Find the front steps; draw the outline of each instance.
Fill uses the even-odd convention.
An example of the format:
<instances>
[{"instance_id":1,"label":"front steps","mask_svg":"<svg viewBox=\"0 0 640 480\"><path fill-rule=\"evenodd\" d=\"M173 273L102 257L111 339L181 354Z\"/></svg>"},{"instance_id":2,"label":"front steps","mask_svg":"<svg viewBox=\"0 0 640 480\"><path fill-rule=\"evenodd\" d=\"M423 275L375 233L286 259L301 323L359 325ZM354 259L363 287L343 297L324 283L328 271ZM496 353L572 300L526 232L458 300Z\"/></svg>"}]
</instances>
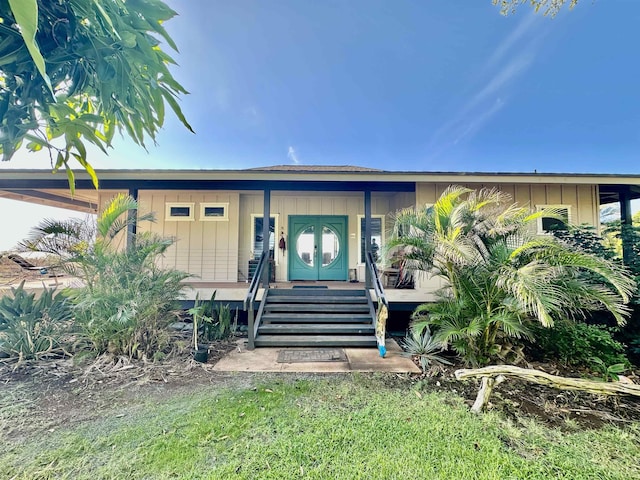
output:
<instances>
[{"instance_id":1,"label":"front steps","mask_svg":"<svg viewBox=\"0 0 640 480\"><path fill-rule=\"evenodd\" d=\"M304 289L270 289L262 303L256 321L260 321L255 342L255 347L375 347L377 344L375 336L373 318L375 311L366 290L337 290L322 288L306 288Z\"/></svg>"}]
</instances>

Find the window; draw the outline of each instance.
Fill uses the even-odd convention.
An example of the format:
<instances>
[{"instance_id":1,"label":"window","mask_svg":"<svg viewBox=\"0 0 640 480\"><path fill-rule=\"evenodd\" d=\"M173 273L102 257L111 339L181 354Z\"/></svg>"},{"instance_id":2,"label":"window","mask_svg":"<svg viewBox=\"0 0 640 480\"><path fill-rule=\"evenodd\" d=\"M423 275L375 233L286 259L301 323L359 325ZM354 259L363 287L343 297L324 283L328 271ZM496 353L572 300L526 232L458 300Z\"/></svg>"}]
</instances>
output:
<instances>
[{"instance_id":1,"label":"window","mask_svg":"<svg viewBox=\"0 0 640 480\"><path fill-rule=\"evenodd\" d=\"M179 203L166 203L165 216L165 221L194 221L194 203L185 203L181 202Z\"/></svg>"},{"instance_id":2,"label":"window","mask_svg":"<svg viewBox=\"0 0 640 480\"><path fill-rule=\"evenodd\" d=\"M371 220L371 250L377 261L380 257L380 249L383 243L384 221L384 215L372 215ZM359 245L359 255L360 263L365 264L365 217L362 215L358 215L358 236L360 240Z\"/></svg>"},{"instance_id":3,"label":"window","mask_svg":"<svg viewBox=\"0 0 640 480\"><path fill-rule=\"evenodd\" d=\"M538 219L538 233L543 234L549 233L553 231L563 230L567 230L571 219L571 205L536 205L537 211L546 209L553 210L557 213L560 218L554 217L542 217Z\"/></svg>"},{"instance_id":4,"label":"window","mask_svg":"<svg viewBox=\"0 0 640 480\"><path fill-rule=\"evenodd\" d=\"M251 235L252 240L251 249L253 253L253 259L259 259L263 250L263 216L261 215L252 214L251 225L252 230ZM269 231L269 242L270 258L275 259L277 264L277 256L275 256L276 236L278 225L278 215L270 216Z\"/></svg>"},{"instance_id":5,"label":"window","mask_svg":"<svg viewBox=\"0 0 640 480\"><path fill-rule=\"evenodd\" d=\"M228 203L200 203L200 215L199 219L202 221L228 221Z\"/></svg>"}]
</instances>

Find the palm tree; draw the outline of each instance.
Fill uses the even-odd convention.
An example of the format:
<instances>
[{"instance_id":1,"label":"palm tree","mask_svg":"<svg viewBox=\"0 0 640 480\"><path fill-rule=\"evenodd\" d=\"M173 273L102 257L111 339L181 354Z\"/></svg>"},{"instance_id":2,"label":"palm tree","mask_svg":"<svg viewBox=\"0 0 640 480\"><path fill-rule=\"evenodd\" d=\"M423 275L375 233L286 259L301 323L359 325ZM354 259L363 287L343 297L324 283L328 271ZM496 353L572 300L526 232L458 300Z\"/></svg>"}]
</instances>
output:
<instances>
[{"instance_id":1,"label":"palm tree","mask_svg":"<svg viewBox=\"0 0 640 480\"><path fill-rule=\"evenodd\" d=\"M528 323L535 320L546 327L551 327L556 319L580 317L586 310L605 309L612 313L618 323L623 324L628 311L626 306L634 287L633 281L622 267L608 260L594 256L563 243L554 237L537 235L535 225L539 217L559 217L559 212L552 209L531 213L528 208L512 203L510 196L494 189L474 191L460 186L450 186L433 206L420 209L407 209L397 213L393 237L388 243L388 250L402 248L409 268L442 277L446 282L436 303L422 305L414 313L415 328L435 327L434 339L454 349L468 363L476 365L487 363L509 347L511 339L531 336Z\"/></svg>"},{"instance_id":2,"label":"palm tree","mask_svg":"<svg viewBox=\"0 0 640 480\"><path fill-rule=\"evenodd\" d=\"M59 255L67 271L81 278L84 286L67 293L74 303L76 321L85 335L99 353L106 351L116 354L150 357L163 349L169 340L164 328L175 319L175 301L182 297L183 281L189 274L173 269L163 269L158 266L158 258L174 243L172 239L162 238L149 232L136 233L134 242L126 245L124 232L136 220L140 222L154 219L153 214L139 214L137 201L130 196L119 194L108 203L96 220L94 228L82 226L81 222L65 222L45 221L33 230L32 235L24 244L28 248Z\"/></svg>"}]
</instances>

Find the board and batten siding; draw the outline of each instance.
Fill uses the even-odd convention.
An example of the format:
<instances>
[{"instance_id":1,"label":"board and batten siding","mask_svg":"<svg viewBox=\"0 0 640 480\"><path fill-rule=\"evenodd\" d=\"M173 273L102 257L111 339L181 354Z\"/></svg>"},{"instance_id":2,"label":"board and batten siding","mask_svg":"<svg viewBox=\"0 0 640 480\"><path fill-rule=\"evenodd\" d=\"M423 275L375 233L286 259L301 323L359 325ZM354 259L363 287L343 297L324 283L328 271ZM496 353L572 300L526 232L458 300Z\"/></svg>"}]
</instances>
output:
<instances>
[{"instance_id":1,"label":"board and batten siding","mask_svg":"<svg viewBox=\"0 0 640 480\"><path fill-rule=\"evenodd\" d=\"M138 227L138 231L150 231L164 237L174 238L175 242L161 258L161 266L174 268L187 272L194 277L190 279L197 282L236 282L238 278L238 270L239 193L228 191L158 191L147 190L139 192L138 197L141 212L155 212L156 222L143 222ZM177 221L165 218L165 204L175 202L194 203L194 221ZM201 221L200 216L200 203L228 203L228 219L219 221Z\"/></svg>"},{"instance_id":2,"label":"board and batten siding","mask_svg":"<svg viewBox=\"0 0 640 480\"><path fill-rule=\"evenodd\" d=\"M364 194L345 192L272 192L270 215L277 215L278 227L276 234L276 281L283 281L287 280L289 249L294 248L293 241L288 235L288 220L290 215L342 215L348 217L348 249L349 259L348 264L350 269L357 268L360 281L364 278L364 267L359 264L358 253L359 249L358 226L358 215L364 215ZM248 276L248 262L252 254L251 223L252 215L263 216L263 193L248 192L240 194L240 231L239 240L240 248L238 269L245 278ZM395 211L394 199L396 195L373 192L372 197L372 215L385 215L385 229L389 230L390 213ZM287 251L283 252L277 246L282 233L287 243ZM409 201L414 204L412 193L408 201L404 196L395 203L403 206Z\"/></svg>"},{"instance_id":3,"label":"board and batten siding","mask_svg":"<svg viewBox=\"0 0 640 480\"><path fill-rule=\"evenodd\" d=\"M193 276L193 281L212 282L234 282L247 280L248 274L248 263L252 253L252 215L263 216L263 193L254 191L163 191L139 190L139 200L141 213L154 212L157 219L156 223L144 222L138 225L138 231L150 231L165 237L174 237L176 242L161 259L161 265L186 271ZM289 249L295 248L288 234L288 221L290 215L344 215L348 217L348 267L357 269L359 281L364 279L364 266L359 263L358 220L364 213L364 194L359 192L271 192L271 215L277 215L276 250L276 280L287 281ZM599 226L598 185L554 184L476 184L461 184L472 189L497 188L511 195L516 203L529 206L557 204L571 205L571 223ZM385 239L393 227L394 213L402 208L433 203L449 185L449 183L416 183L416 193L372 193L372 215L385 215ZM195 220L191 221L178 221L165 219L165 205L174 202L193 203ZM200 203L228 203L228 221L200 221ZM416 288L433 292L442 285L438 279L429 279L425 277L416 278ZM104 206L119 191L99 191L99 204L101 211ZM277 246L282 232L287 244L287 252L282 252ZM127 240L123 233L120 244L125 245Z\"/></svg>"},{"instance_id":4,"label":"board and batten siding","mask_svg":"<svg viewBox=\"0 0 640 480\"><path fill-rule=\"evenodd\" d=\"M537 205L571 205L571 223L576 225L587 224L594 226L599 229L599 208L598 185L558 184L466 184L462 183L459 185L476 190L483 188L495 188L511 195L514 202L522 206L529 205L533 212ZM436 183L417 183L416 188L416 197L418 205L433 204L450 184Z\"/></svg>"},{"instance_id":5,"label":"board and batten siding","mask_svg":"<svg viewBox=\"0 0 640 480\"><path fill-rule=\"evenodd\" d=\"M513 201L522 206L529 206L533 212L537 205L571 205L571 223L578 225L585 223L596 227L599 233L599 208L598 185L556 184L466 184L460 183L459 185L476 190L483 188L495 188L510 195ZM433 204L450 184L442 183L417 183L416 188L416 197L417 205ZM443 280L437 277L428 277L424 272L416 277L416 289L427 291L435 291L444 286Z\"/></svg>"}]
</instances>

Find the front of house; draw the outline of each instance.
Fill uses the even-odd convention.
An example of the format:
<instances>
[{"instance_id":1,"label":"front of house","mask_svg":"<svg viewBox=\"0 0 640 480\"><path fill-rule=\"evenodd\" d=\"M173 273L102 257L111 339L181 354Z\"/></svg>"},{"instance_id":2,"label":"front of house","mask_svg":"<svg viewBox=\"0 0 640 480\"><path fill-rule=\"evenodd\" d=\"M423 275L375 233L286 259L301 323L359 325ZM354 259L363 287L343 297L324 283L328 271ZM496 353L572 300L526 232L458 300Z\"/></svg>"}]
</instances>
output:
<instances>
[{"instance_id":1,"label":"front of house","mask_svg":"<svg viewBox=\"0 0 640 480\"><path fill-rule=\"evenodd\" d=\"M162 260L165 265L191 273L194 290L206 294L216 288L220 299L243 300L263 253L267 250L264 278L266 287L296 284L330 286L335 289L369 281L366 259L369 252L376 257L393 227L394 213L403 208L432 203L452 183L473 189L496 188L510 194L516 203L535 209L555 206L565 213L567 223L599 226L599 209L602 204L620 202L622 221L631 221L630 200L640 197L640 175L394 172L347 166L301 166L297 165L240 170L99 170L100 191L93 190L87 177L79 173L74 197L70 194L66 178L35 170L5 170L0 173L0 196L94 213L119 191L138 198L141 212L156 212L157 222L137 224L138 231L148 230L177 240ZM390 305L405 303L415 304L430 300L439 285L439 279L417 276L412 290L387 290L386 295ZM544 219L537 225L540 235L557 225L558 220ZM386 271L382 263L373 273ZM382 278L384 286L390 286L389 278Z\"/></svg>"}]
</instances>

